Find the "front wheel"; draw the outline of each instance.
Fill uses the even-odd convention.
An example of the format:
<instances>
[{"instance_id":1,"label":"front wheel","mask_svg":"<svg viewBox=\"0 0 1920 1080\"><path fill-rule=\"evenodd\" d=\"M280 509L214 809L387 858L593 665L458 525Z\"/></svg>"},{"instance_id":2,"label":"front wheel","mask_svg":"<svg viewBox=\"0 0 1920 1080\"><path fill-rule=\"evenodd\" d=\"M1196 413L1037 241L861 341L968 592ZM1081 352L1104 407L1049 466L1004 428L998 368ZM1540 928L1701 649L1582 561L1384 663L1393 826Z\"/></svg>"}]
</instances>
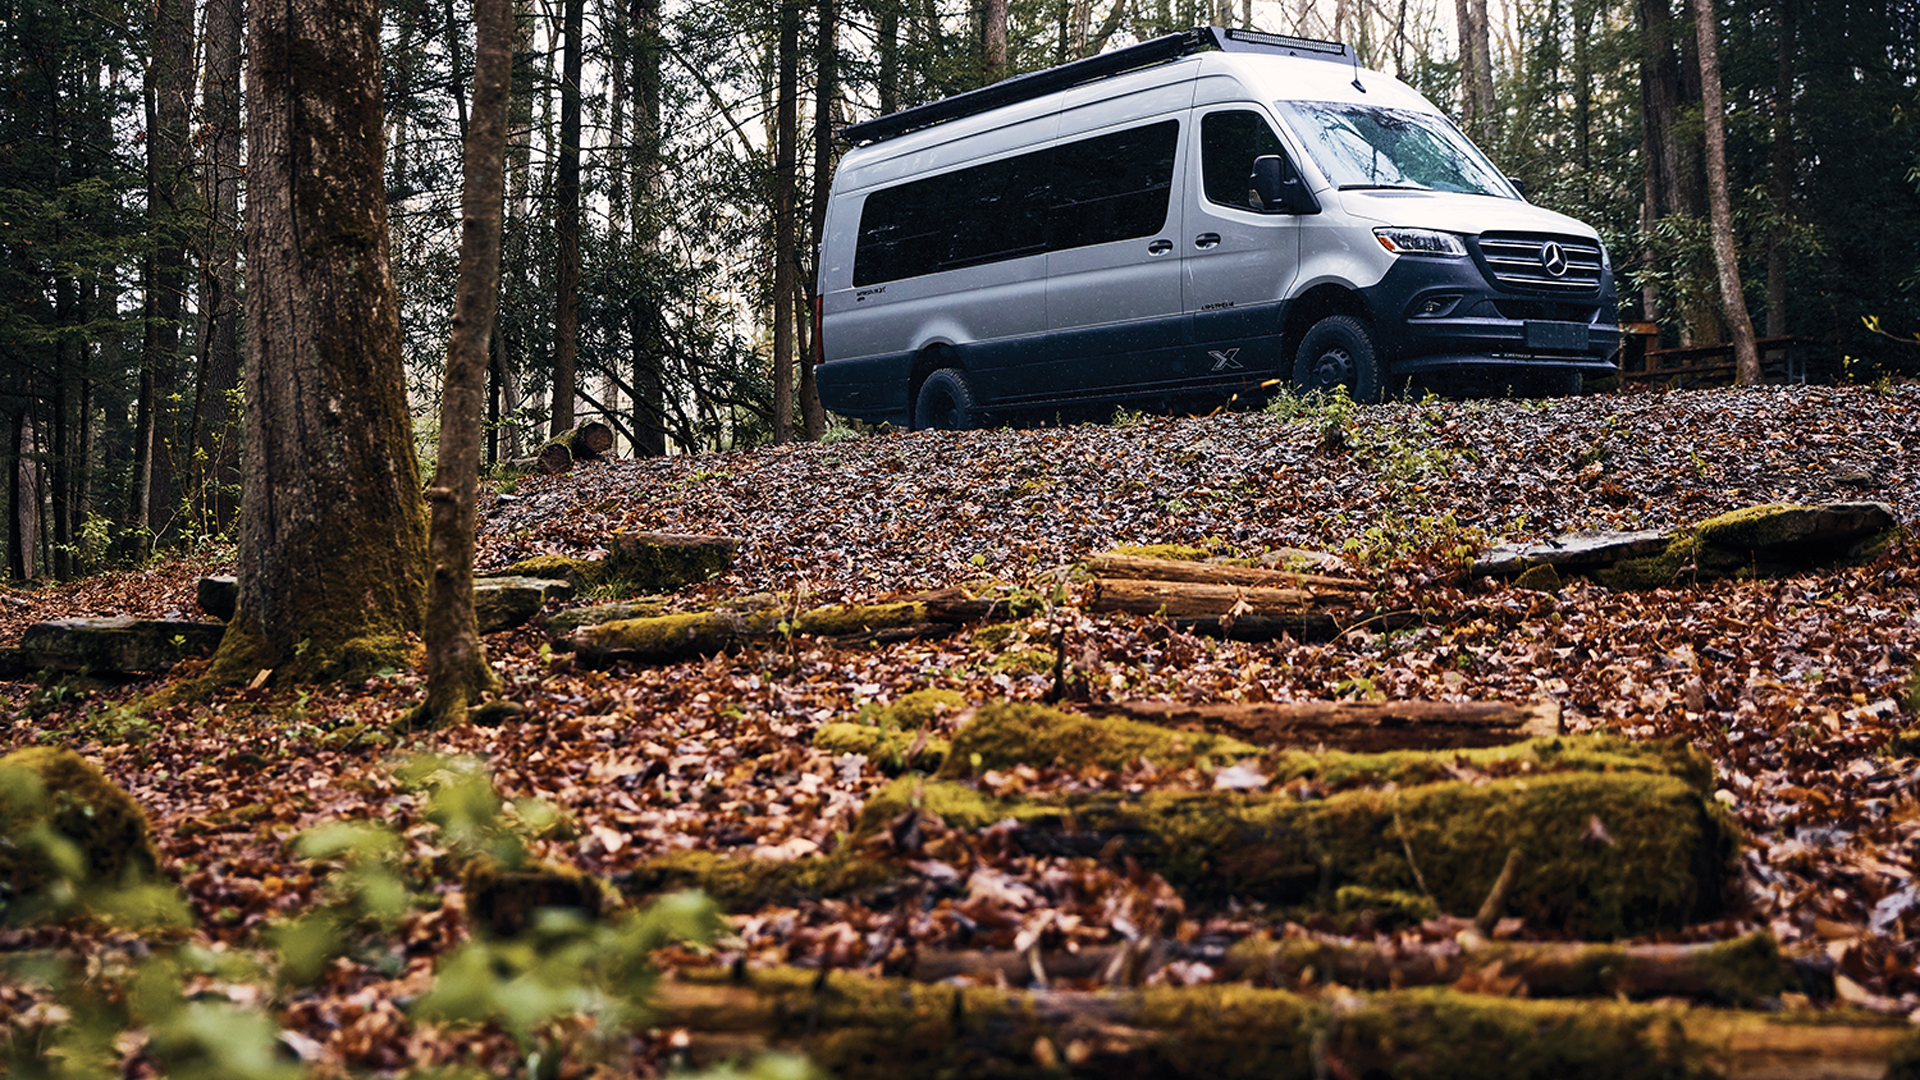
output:
<instances>
[{"instance_id":1,"label":"front wheel","mask_svg":"<svg viewBox=\"0 0 1920 1080\"><path fill-rule=\"evenodd\" d=\"M1314 324L1301 341L1293 368L1293 385L1301 391L1328 390L1344 385L1355 402L1377 403L1381 398L1382 376L1371 331L1364 322L1351 316L1337 315L1327 317Z\"/></svg>"},{"instance_id":2,"label":"front wheel","mask_svg":"<svg viewBox=\"0 0 1920 1080\"><path fill-rule=\"evenodd\" d=\"M954 368L942 368L930 374L922 386L916 401L914 416L914 430L935 430L958 431L972 429L976 419L975 399L964 373Z\"/></svg>"}]
</instances>

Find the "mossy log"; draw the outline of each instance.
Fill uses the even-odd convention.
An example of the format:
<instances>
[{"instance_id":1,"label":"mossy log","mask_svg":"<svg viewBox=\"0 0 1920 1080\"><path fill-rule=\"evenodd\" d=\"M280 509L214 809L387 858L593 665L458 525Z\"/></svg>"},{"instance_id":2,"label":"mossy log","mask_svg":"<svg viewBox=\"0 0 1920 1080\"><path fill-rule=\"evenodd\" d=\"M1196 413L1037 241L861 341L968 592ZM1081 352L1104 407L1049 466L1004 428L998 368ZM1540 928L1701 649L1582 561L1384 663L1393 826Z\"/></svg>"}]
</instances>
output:
<instances>
[{"instance_id":1,"label":"mossy log","mask_svg":"<svg viewBox=\"0 0 1920 1080\"><path fill-rule=\"evenodd\" d=\"M101 674L166 672L182 659L207 653L218 646L227 626L221 622L160 619L154 620L119 617L62 619L33 624L22 635L19 646L35 666Z\"/></svg>"},{"instance_id":2,"label":"mossy log","mask_svg":"<svg viewBox=\"0 0 1920 1080\"><path fill-rule=\"evenodd\" d=\"M668 601L664 599L642 599L601 604L569 609L555 614L547 619L546 628L549 637L555 645L565 646L569 637L579 628L618 621L658 617L667 613Z\"/></svg>"},{"instance_id":3,"label":"mossy log","mask_svg":"<svg viewBox=\"0 0 1920 1080\"><path fill-rule=\"evenodd\" d=\"M1349 601L1370 588L1367 582L1351 578L1214 562L1144 557L1107 553L1090 558L1086 564L1088 571L1098 578L1174 582L1299 590L1330 600Z\"/></svg>"},{"instance_id":4,"label":"mossy log","mask_svg":"<svg viewBox=\"0 0 1920 1080\"><path fill-rule=\"evenodd\" d=\"M31 747L0 757L0 921L11 921L32 906L33 899L59 877L48 843L72 844L82 879L71 884L110 890L152 878L161 863L146 813L134 799L85 758L65 748Z\"/></svg>"},{"instance_id":5,"label":"mossy log","mask_svg":"<svg viewBox=\"0 0 1920 1080\"><path fill-rule=\"evenodd\" d=\"M1517 1000L1431 989L1312 996L1235 986L1155 987L1123 992L1029 991L938 985L793 969L685 970L660 985L654 1001L659 1025L688 1029L699 1064L770 1047L800 1051L828 1074L847 1080L917 1077L1058 1077L1295 1080L1332 1076L1496 1080L1691 1080L1714 1077L1867 1077L1884 1071L1908 1034L1905 1023L1821 1024L1764 1014L1617 1002Z\"/></svg>"},{"instance_id":6,"label":"mossy log","mask_svg":"<svg viewBox=\"0 0 1920 1080\"><path fill-rule=\"evenodd\" d=\"M1796 977L1770 934L1761 931L1728 941L1690 944L1608 944L1548 942L1490 942L1463 949L1421 948L1393 949L1366 942L1345 943L1303 938L1249 937L1232 946L1219 970L1219 977L1288 988L1303 980L1335 983L1363 990L1452 984L1476 975L1486 980L1513 980L1513 992L1535 997L1622 997L1639 1000L1674 996L1726 1006L1752 1006L1783 991L1799 988Z\"/></svg>"},{"instance_id":7,"label":"mossy log","mask_svg":"<svg viewBox=\"0 0 1920 1080\"><path fill-rule=\"evenodd\" d=\"M931 621L923 604L905 602L865 605L829 605L788 616L775 597L760 597L740 609L659 615L586 623L583 617L563 623L571 629L550 631L587 664L597 665L620 661L660 662L730 651L753 640L774 638L784 632L834 638L844 641L873 640L884 641L952 632L953 624Z\"/></svg>"},{"instance_id":8,"label":"mossy log","mask_svg":"<svg viewBox=\"0 0 1920 1080\"><path fill-rule=\"evenodd\" d=\"M1037 593L1006 587L974 587L954 586L911 594L904 599L924 605L931 620L957 624L967 624L996 619L1022 618L1045 610L1046 600Z\"/></svg>"},{"instance_id":9,"label":"mossy log","mask_svg":"<svg viewBox=\"0 0 1920 1080\"><path fill-rule=\"evenodd\" d=\"M1125 719L1101 719L1077 715L1030 703L1006 702L983 707L964 723L955 735L944 767L936 775L956 781L986 771L1017 766L1120 769L1144 759L1160 770L1179 769L1205 762L1221 765L1259 753L1259 748L1230 737L1202 733L1192 734Z\"/></svg>"},{"instance_id":10,"label":"mossy log","mask_svg":"<svg viewBox=\"0 0 1920 1080\"><path fill-rule=\"evenodd\" d=\"M1670 775L1561 772L1515 780L1426 784L1409 789L1349 791L1303 803L1290 793L1154 792L1136 796L1103 793L1046 801L994 798L964 785L903 779L876 793L864 810L858 832L871 836L907 809L917 790L922 809L959 828L978 829L1011 818L1019 823L1016 840L1028 853L1065 856L1130 855L1200 903L1239 900L1325 909L1335 906L1342 888L1428 894L1442 912L1463 916L1476 914L1516 848L1521 858L1504 908L1531 924L1588 939L1606 939L1687 925L1722 913L1733 885L1737 832L1723 811L1686 781ZM1596 839L1596 818L1607 839Z\"/></svg>"},{"instance_id":11,"label":"mossy log","mask_svg":"<svg viewBox=\"0 0 1920 1080\"><path fill-rule=\"evenodd\" d=\"M1236 586L1101 578L1093 581L1087 607L1093 613L1121 613L1164 617L1190 632L1247 640L1267 640L1288 634L1306 640L1330 640L1338 631L1331 618L1314 610L1315 594L1304 589Z\"/></svg>"},{"instance_id":12,"label":"mossy log","mask_svg":"<svg viewBox=\"0 0 1920 1080\"><path fill-rule=\"evenodd\" d=\"M837 755L859 754L866 757L880 772L895 776L909 769L931 772L938 770L947 759L950 749L949 740L931 736L922 737L921 731L883 728L859 723L837 722L822 725L813 735L812 744L815 748Z\"/></svg>"},{"instance_id":13,"label":"mossy log","mask_svg":"<svg viewBox=\"0 0 1920 1080\"><path fill-rule=\"evenodd\" d=\"M608 538L608 555L605 561L605 579L632 593L669 593L688 585L702 583L731 565L742 541L726 537L661 532L617 533Z\"/></svg>"},{"instance_id":14,"label":"mossy log","mask_svg":"<svg viewBox=\"0 0 1920 1080\"><path fill-rule=\"evenodd\" d=\"M236 609L239 590L238 576L233 575L211 575L200 578L196 585L196 604L205 615L223 622L230 621Z\"/></svg>"},{"instance_id":15,"label":"mossy log","mask_svg":"<svg viewBox=\"0 0 1920 1080\"><path fill-rule=\"evenodd\" d=\"M549 473L565 472L577 461L595 460L613 447L615 439L613 429L603 422L588 421L555 436L537 450L533 459L539 470Z\"/></svg>"},{"instance_id":16,"label":"mossy log","mask_svg":"<svg viewBox=\"0 0 1920 1080\"><path fill-rule=\"evenodd\" d=\"M473 584L473 604L479 633L491 633L523 624L537 614L548 600L570 600L576 589L566 581L532 577L506 576L490 576L474 579Z\"/></svg>"},{"instance_id":17,"label":"mossy log","mask_svg":"<svg viewBox=\"0 0 1920 1080\"><path fill-rule=\"evenodd\" d=\"M1265 748L1324 747L1366 753L1399 750L1428 750L1500 746L1560 734L1561 709L1554 701L1527 704L1394 701L1390 702L1299 702L1191 704L1170 702L1124 702L1088 704L1090 712L1176 728L1228 735Z\"/></svg>"}]
</instances>

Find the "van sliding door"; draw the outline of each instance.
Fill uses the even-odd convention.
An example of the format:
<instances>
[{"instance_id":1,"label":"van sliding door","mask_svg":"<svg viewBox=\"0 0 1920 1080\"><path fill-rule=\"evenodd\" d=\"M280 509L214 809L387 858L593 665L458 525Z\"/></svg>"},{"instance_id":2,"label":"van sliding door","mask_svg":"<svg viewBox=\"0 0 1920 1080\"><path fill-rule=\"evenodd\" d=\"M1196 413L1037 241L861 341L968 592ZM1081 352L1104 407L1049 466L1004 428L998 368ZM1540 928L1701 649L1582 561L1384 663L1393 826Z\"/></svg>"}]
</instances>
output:
<instances>
[{"instance_id":1,"label":"van sliding door","mask_svg":"<svg viewBox=\"0 0 1920 1080\"><path fill-rule=\"evenodd\" d=\"M1094 393L1117 387L1147 386L1159 380L1155 365L1180 344L1182 313L1179 245L1181 188L1179 120L1170 118L1059 144L1056 151L1048 219L1047 292L1048 337L1044 353L1030 367L1029 394L1036 399Z\"/></svg>"}]
</instances>

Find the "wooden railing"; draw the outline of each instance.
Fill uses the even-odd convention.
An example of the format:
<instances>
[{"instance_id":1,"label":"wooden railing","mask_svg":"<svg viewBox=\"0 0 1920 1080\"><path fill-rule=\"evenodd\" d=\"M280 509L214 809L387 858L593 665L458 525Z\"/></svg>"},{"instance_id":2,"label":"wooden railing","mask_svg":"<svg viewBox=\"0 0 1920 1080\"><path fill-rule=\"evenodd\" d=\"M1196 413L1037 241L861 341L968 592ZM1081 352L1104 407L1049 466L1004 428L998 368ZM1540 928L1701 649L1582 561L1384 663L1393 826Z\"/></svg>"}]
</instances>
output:
<instances>
[{"instance_id":1,"label":"wooden railing","mask_svg":"<svg viewBox=\"0 0 1920 1080\"><path fill-rule=\"evenodd\" d=\"M1623 348L1620 356L1622 389L1661 387L1676 389L1731 385L1735 382L1736 366L1732 342L1709 345L1660 348L1657 327L1650 323L1623 324ZM1831 373L1824 369L1825 343L1804 337L1784 336L1757 339L1756 346L1761 358L1762 382L1778 384L1827 381Z\"/></svg>"}]
</instances>

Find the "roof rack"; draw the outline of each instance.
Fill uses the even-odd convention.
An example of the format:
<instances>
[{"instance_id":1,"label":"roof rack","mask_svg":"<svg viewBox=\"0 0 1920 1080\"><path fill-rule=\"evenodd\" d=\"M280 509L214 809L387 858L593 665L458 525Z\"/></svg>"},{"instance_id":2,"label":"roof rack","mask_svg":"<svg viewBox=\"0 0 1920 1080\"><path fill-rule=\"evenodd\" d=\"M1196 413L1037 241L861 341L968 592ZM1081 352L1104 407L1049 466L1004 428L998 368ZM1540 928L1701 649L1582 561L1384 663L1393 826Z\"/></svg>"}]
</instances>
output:
<instances>
[{"instance_id":1,"label":"roof rack","mask_svg":"<svg viewBox=\"0 0 1920 1080\"><path fill-rule=\"evenodd\" d=\"M1123 73L1165 63L1219 44L1211 28L1196 28L1185 32L1171 34L1041 71L1012 77L984 87L842 128L841 137L854 145L874 142Z\"/></svg>"},{"instance_id":2,"label":"roof rack","mask_svg":"<svg viewBox=\"0 0 1920 1080\"><path fill-rule=\"evenodd\" d=\"M1045 70L1012 77L978 89L844 127L840 137L855 146L871 143L1097 80L1165 63L1214 47L1229 52L1254 52L1357 64L1357 54L1346 44L1249 30L1214 27L1196 27L1187 31L1168 35Z\"/></svg>"}]
</instances>

